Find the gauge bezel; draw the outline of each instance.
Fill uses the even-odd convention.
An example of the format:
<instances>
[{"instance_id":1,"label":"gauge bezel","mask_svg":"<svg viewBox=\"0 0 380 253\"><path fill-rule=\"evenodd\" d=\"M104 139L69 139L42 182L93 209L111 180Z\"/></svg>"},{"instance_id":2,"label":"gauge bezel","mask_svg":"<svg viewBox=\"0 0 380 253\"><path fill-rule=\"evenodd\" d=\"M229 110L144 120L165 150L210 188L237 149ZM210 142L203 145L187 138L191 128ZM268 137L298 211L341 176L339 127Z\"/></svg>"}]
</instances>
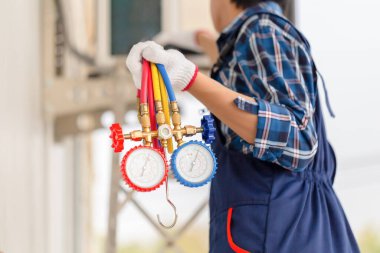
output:
<instances>
[{"instance_id":1,"label":"gauge bezel","mask_svg":"<svg viewBox=\"0 0 380 253\"><path fill-rule=\"evenodd\" d=\"M140 192L149 192L155 190L161 186L166 180L168 176L168 164L164 154L158 149L149 146L139 145L129 150L124 156L121 163L120 170L122 174L122 176L126 184L130 186L133 189ZM137 150L141 149L144 148L152 150L158 153L162 159L164 163L165 167L165 171L164 171L162 179L155 185L151 187L147 187L147 188L136 185L130 178L127 173L126 166L126 164L127 160L132 153Z\"/></svg>"},{"instance_id":2,"label":"gauge bezel","mask_svg":"<svg viewBox=\"0 0 380 253\"><path fill-rule=\"evenodd\" d=\"M199 141L193 141L193 140L183 144L174 151L172 156L171 159L171 166L173 173L175 177L182 185L190 187L199 187L204 185L211 181L213 177L214 177L217 170L217 161L215 155L210 147ZM185 147L191 145L195 145L199 145L206 149L210 154L213 160L213 164L214 164L212 171L208 177L202 181L198 182L192 182L182 177L177 167L176 160L178 155Z\"/></svg>"}]
</instances>

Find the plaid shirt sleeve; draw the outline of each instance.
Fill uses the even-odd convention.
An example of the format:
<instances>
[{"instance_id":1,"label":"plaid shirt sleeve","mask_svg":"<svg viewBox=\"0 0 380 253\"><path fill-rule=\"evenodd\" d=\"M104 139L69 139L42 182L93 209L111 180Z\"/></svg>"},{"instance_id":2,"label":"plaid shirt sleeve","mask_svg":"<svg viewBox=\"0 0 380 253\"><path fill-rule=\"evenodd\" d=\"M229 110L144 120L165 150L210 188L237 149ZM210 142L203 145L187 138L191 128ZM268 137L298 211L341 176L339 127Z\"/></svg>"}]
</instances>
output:
<instances>
[{"instance_id":1,"label":"plaid shirt sleeve","mask_svg":"<svg viewBox=\"0 0 380 253\"><path fill-rule=\"evenodd\" d=\"M254 25L247 25L242 30L235 45L235 49L230 66L228 82L238 90L255 98L256 102L247 101L240 97L234 101L239 109L258 115L257 135L254 144L250 144L241 139L238 142L243 153L252 153L255 158L272 162L292 171L302 171L312 160L317 150L318 143L313 118L316 94L311 55L303 44L288 34L286 30L277 26L265 17Z\"/></svg>"}]
</instances>

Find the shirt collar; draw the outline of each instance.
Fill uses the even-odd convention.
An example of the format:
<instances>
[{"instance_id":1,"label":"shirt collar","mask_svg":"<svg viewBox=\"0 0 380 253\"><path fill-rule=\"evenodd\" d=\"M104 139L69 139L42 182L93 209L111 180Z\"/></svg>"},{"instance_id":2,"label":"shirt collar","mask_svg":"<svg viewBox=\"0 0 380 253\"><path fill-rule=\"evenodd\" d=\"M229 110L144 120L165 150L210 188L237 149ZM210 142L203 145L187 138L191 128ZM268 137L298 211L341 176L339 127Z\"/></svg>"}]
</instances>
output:
<instances>
[{"instance_id":1,"label":"shirt collar","mask_svg":"<svg viewBox=\"0 0 380 253\"><path fill-rule=\"evenodd\" d=\"M221 47L221 44L224 44L223 41L236 31L248 18L258 13L265 12L273 13L282 16L283 14L282 10L280 6L280 5L275 2L271 1L265 1L253 6L248 8L239 14L222 32L218 40L218 46Z\"/></svg>"}]
</instances>

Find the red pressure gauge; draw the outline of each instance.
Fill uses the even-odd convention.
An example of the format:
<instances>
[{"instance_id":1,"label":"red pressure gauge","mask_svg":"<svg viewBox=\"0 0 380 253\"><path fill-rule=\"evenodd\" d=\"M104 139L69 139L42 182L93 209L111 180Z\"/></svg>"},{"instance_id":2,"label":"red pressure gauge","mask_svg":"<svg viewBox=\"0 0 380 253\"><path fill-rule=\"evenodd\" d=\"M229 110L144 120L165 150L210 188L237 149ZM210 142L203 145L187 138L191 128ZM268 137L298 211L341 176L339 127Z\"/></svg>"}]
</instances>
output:
<instances>
[{"instance_id":1,"label":"red pressure gauge","mask_svg":"<svg viewBox=\"0 0 380 253\"><path fill-rule=\"evenodd\" d=\"M122 160L121 167L121 172L125 181L129 186L135 190L142 192L147 192L152 191L156 189L166 180L168 173L168 167L167 162L165 157L160 150L149 146L137 146L130 150L126 153Z\"/></svg>"}]
</instances>

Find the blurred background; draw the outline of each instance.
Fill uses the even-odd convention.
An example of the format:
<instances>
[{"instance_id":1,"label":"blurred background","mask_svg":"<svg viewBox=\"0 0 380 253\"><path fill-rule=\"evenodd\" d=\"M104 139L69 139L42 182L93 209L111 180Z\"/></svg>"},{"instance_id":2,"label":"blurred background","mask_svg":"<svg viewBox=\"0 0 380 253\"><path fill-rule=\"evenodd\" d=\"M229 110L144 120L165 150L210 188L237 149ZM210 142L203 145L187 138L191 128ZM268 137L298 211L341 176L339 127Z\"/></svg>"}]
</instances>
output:
<instances>
[{"instance_id":1,"label":"blurred background","mask_svg":"<svg viewBox=\"0 0 380 253\"><path fill-rule=\"evenodd\" d=\"M120 176L118 168L120 157L111 151L108 126L115 121L124 122L124 132L139 128L135 108L135 89L123 63L131 45L138 41L151 38L161 32L191 31L197 29L213 29L209 13L209 1L200 0L4 0L0 2L0 150L0 253L93 253L208 252L208 186L197 189L187 189L170 180L170 195L180 214L177 226L172 230L163 230L157 225L156 213L168 222L172 219L172 211L165 201L164 186L152 193L133 193L123 183L119 183ZM338 167L335 188L363 252L368 253L380 252L380 126L378 97L380 93L380 14L380 2L375 0L345 1L312 0L306 1L297 0L290 3L287 13L311 42L314 58L327 83L331 101L337 117L332 119L326 115L329 138L337 153ZM185 124L199 125L203 106L186 94L178 94ZM192 59L207 73L211 63L205 56L195 55ZM127 149L136 144L128 143Z\"/></svg>"}]
</instances>

